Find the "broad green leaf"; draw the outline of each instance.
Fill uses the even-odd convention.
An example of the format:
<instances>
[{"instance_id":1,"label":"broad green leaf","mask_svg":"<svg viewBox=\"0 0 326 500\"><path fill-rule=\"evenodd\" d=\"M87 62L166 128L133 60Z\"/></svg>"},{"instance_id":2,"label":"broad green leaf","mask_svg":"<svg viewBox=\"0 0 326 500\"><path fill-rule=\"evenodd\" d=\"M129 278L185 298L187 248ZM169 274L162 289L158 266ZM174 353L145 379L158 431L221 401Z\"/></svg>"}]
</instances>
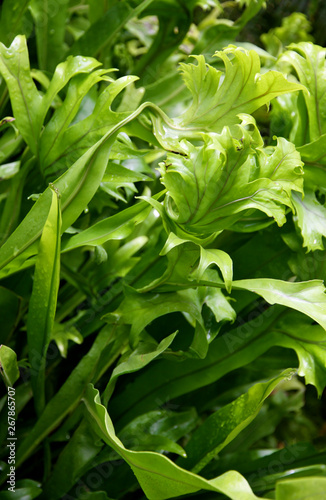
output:
<instances>
[{"instance_id":1,"label":"broad green leaf","mask_svg":"<svg viewBox=\"0 0 326 500\"><path fill-rule=\"evenodd\" d=\"M268 336L269 328L278 318L282 311L278 306L269 309L252 321L236 327L213 341L208 350L207 356L203 359L187 359L181 363L168 360L160 360L148 368L146 373L140 373L137 378L133 381L119 394L112 398L109 408L119 427L123 426L138 415L155 408L158 400L163 402L172 400L177 397L204 387L218 380L227 373L248 364L267 350L274 340Z\"/></svg>"},{"instance_id":2,"label":"broad green leaf","mask_svg":"<svg viewBox=\"0 0 326 500\"><path fill-rule=\"evenodd\" d=\"M69 50L69 54L75 55L79 54L95 56L104 49L108 50L113 43L118 33L129 20L139 15L146 7L150 5L153 0L144 0L142 1L138 1L136 6L132 7L131 2L117 3L110 8L99 18L93 23L90 27L73 45Z\"/></svg>"},{"instance_id":3,"label":"broad green leaf","mask_svg":"<svg viewBox=\"0 0 326 500\"><path fill-rule=\"evenodd\" d=\"M326 488L326 477L315 477L311 476L306 478L295 478L281 481L276 484L276 500L297 500L316 499L321 499L324 497Z\"/></svg>"},{"instance_id":4,"label":"broad green leaf","mask_svg":"<svg viewBox=\"0 0 326 500\"><path fill-rule=\"evenodd\" d=\"M51 339L54 322L60 278L60 257L61 235L61 218L60 193L56 190L52 188L52 199L50 208L40 240L36 262L32 295L31 296L27 321L27 335L29 354L31 380L34 396L35 406L38 414L41 413L45 405L45 396L44 391L46 360L47 350Z\"/></svg>"},{"instance_id":5,"label":"broad green leaf","mask_svg":"<svg viewBox=\"0 0 326 500\"><path fill-rule=\"evenodd\" d=\"M233 281L233 287L236 289L244 289L259 294L270 304L279 304L296 310L305 314L317 322L326 330L326 300L325 289L321 280L315 280L304 282L288 282L271 279L263 278L261 279L253 279Z\"/></svg>"},{"instance_id":6,"label":"broad green leaf","mask_svg":"<svg viewBox=\"0 0 326 500\"><path fill-rule=\"evenodd\" d=\"M310 42L299 42L301 43L289 45L288 49L281 57L281 61L286 62L295 69L301 83L307 88L309 92L304 92L304 98L308 115L309 139L305 142L313 142L326 132L326 123L324 117L326 106L326 88L325 77L326 73L325 56L325 49Z\"/></svg>"},{"instance_id":7,"label":"broad green leaf","mask_svg":"<svg viewBox=\"0 0 326 500\"><path fill-rule=\"evenodd\" d=\"M62 0L53 4L39 0L32 0L30 4L30 10L34 19L35 25L36 42L38 55L38 61L40 69L44 70L53 71L56 65L62 58L64 50L65 25L67 14L67 9L69 4L69 0Z\"/></svg>"},{"instance_id":8,"label":"broad green leaf","mask_svg":"<svg viewBox=\"0 0 326 500\"><path fill-rule=\"evenodd\" d=\"M84 399L87 410L86 414L92 427L102 440L115 450L130 466L135 474L147 498L154 500L162 500L189 493L195 492L202 489L222 493L235 500L253 500L259 498L254 495L247 482L241 475L234 471L229 472L212 480L207 480L179 467L166 457L153 452L133 451L127 449L117 437L111 420L105 407L101 405L98 391L89 384Z\"/></svg>"},{"instance_id":9,"label":"broad green leaf","mask_svg":"<svg viewBox=\"0 0 326 500\"><path fill-rule=\"evenodd\" d=\"M20 375L17 362L17 356L15 352L11 348L7 346L2 344L0 347L0 373L2 376L7 387L13 387L14 383L16 382Z\"/></svg>"},{"instance_id":10,"label":"broad green leaf","mask_svg":"<svg viewBox=\"0 0 326 500\"><path fill-rule=\"evenodd\" d=\"M205 146L196 147L185 141L180 142L186 156L169 153L166 161L161 168L162 182L167 189L165 208L168 215L175 223L189 233L204 235L231 227L241 217L243 212L249 209L256 209L274 218L279 226L285 222L285 207L292 207L291 190L302 191L302 173L300 157L293 145L282 139L269 156L261 149L253 150L253 146L260 143L261 139L256 127L251 135L243 126L237 126L236 134L226 127L220 135L204 135ZM253 122L242 115L244 124Z\"/></svg>"},{"instance_id":11,"label":"broad green leaf","mask_svg":"<svg viewBox=\"0 0 326 500\"><path fill-rule=\"evenodd\" d=\"M279 383L291 375L294 371L288 370L270 381L264 383L256 384L246 393L242 395L231 403L220 409L208 417L192 436L185 449L187 457L178 461L178 465L182 466L197 473L202 469L257 416L262 406L264 401L271 393Z\"/></svg>"},{"instance_id":12,"label":"broad green leaf","mask_svg":"<svg viewBox=\"0 0 326 500\"><path fill-rule=\"evenodd\" d=\"M295 220L299 227L303 237L304 245L309 250L307 251L324 250L323 239L326 235L326 208L318 201L314 192L309 190L305 190L304 197L302 200L299 195L293 195L293 202L296 209L296 215Z\"/></svg>"},{"instance_id":13,"label":"broad green leaf","mask_svg":"<svg viewBox=\"0 0 326 500\"><path fill-rule=\"evenodd\" d=\"M279 95L286 93L306 89L301 85L290 82L280 72L270 71L260 75L260 62L258 54L252 50L248 51L239 47L230 46L222 51L216 53L216 57L221 59L225 67L224 73L207 64L203 55L195 56L198 65L181 63L182 75L185 83L192 95L192 102L188 110L179 117L174 119L169 126L163 124L158 120L154 118L154 125L158 140L169 149L174 146L178 151L178 134L184 130L189 134L208 132L221 132L224 126L231 126L239 123L238 115L242 113L250 114Z\"/></svg>"},{"instance_id":14,"label":"broad green leaf","mask_svg":"<svg viewBox=\"0 0 326 500\"><path fill-rule=\"evenodd\" d=\"M130 352L125 353L119 364L114 369L109 381L103 394L103 399L106 405L114 390L118 377L124 374L134 372L140 370L148 364L167 349L173 341L177 333L174 333L165 338L157 345L153 343L145 342L140 342L135 350Z\"/></svg>"}]
</instances>

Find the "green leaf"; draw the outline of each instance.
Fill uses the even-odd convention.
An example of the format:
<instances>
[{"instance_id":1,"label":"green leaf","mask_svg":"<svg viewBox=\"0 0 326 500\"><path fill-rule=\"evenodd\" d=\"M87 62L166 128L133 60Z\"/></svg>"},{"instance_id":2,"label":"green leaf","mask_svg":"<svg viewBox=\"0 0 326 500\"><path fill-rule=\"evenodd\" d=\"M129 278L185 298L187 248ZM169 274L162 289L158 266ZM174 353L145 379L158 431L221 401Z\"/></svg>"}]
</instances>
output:
<instances>
[{"instance_id":1,"label":"green leaf","mask_svg":"<svg viewBox=\"0 0 326 500\"><path fill-rule=\"evenodd\" d=\"M86 245L95 246L104 244L107 241L111 239L123 239L130 235L134 229L136 225L143 221L148 215L150 209L145 202L141 202L97 223L85 230L71 237L63 246L63 251L68 251L75 248Z\"/></svg>"},{"instance_id":2,"label":"green leaf","mask_svg":"<svg viewBox=\"0 0 326 500\"><path fill-rule=\"evenodd\" d=\"M45 396L44 391L46 360L47 350L51 339L54 322L60 278L61 211L60 202L60 195L58 191L52 188L52 200L50 209L41 236L35 268L33 289L31 297L27 321L27 337L28 341L31 383L33 390L36 410L40 415L45 405Z\"/></svg>"},{"instance_id":3,"label":"green leaf","mask_svg":"<svg viewBox=\"0 0 326 500\"><path fill-rule=\"evenodd\" d=\"M114 140L114 135L119 128L130 121L142 111L141 107L121 122L112 126L106 134L74 163L69 170L65 173L53 184L61 194L62 214L62 232L72 225L82 211L86 208L99 186L105 171L111 146ZM30 211L16 230L0 249L0 269L7 268L2 271L2 276L17 271L26 260L37 252L37 242L41 234L51 202L51 191L49 187L39 198Z\"/></svg>"},{"instance_id":4,"label":"green leaf","mask_svg":"<svg viewBox=\"0 0 326 500\"><path fill-rule=\"evenodd\" d=\"M325 59L325 49L310 42L299 42L301 43L288 45L289 50L282 54L281 61L287 63L295 69L301 83L307 88L309 92L304 92L304 98L308 115L308 120L309 138L305 142L313 142L326 132L326 122L324 117L326 106L326 89L325 76L326 72Z\"/></svg>"},{"instance_id":5,"label":"green leaf","mask_svg":"<svg viewBox=\"0 0 326 500\"><path fill-rule=\"evenodd\" d=\"M0 43L0 71L7 84L15 119L15 123L23 138L30 148L34 155L38 155L38 145L42 126L48 110L58 93L68 82L71 78L79 73L86 73L91 71L100 64L95 59L78 56L74 58L70 57L67 61L58 65L45 95L38 91L31 75L27 45L26 40L24 36L19 35L14 40L9 48ZM89 77L94 83L96 82L97 72L94 76ZM101 74L107 72L106 70L98 70Z\"/></svg>"},{"instance_id":6,"label":"green leaf","mask_svg":"<svg viewBox=\"0 0 326 500\"><path fill-rule=\"evenodd\" d=\"M9 48L5 47L1 42L0 47L0 71L7 84L15 119L15 123L21 134L33 153L36 154L39 135L41 131L42 122L41 118L42 96L36 87L31 77L28 53L25 36L18 35L13 41Z\"/></svg>"},{"instance_id":7,"label":"green leaf","mask_svg":"<svg viewBox=\"0 0 326 500\"><path fill-rule=\"evenodd\" d=\"M200 257L199 264L189 276L190 280L195 280L200 281L206 269L212 264L216 264L220 270L224 279L227 291L230 293L232 285L232 277L233 273L232 266L232 260L226 252L216 249L206 249L202 246L196 243L200 251ZM170 232L167 240L163 248L160 253L160 255L167 255L172 250L178 246L187 244L193 242L190 240L185 240L178 237L172 232Z\"/></svg>"},{"instance_id":8,"label":"green leaf","mask_svg":"<svg viewBox=\"0 0 326 500\"><path fill-rule=\"evenodd\" d=\"M1 7L0 37L1 41L6 44L10 44L14 38L16 34L22 32L22 27L23 23L24 15L30 3L30 0L3 0Z\"/></svg>"},{"instance_id":9,"label":"green leaf","mask_svg":"<svg viewBox=\"0 0 326 500\"><path fill-rule=\"evenodd\" d=\"M177 333L176 332L163 339L158 345L147 342L140 342L135 350L125 354L118 365L114 369L112 374L103 394L103 399L106 405L114 390L118 377L124 374L135 372L143 368L167 349L173 341Z\"/></svg>"},{"instance_id":10,"label":"green leaf","mask_svg":"<svg viewBox=\"0 0 326 500\"><path fill-rule=\"evenodd\" d=\"M248 392L242 395L231 403L226 405L208 417L192 436L189 442L185 448L187 458L178 461L178 465L182 466L197 473L201 470L257 416L262 406L264 401L271 393L279 383L291 375L294 371L288 370L273 379L264 383L256 384L250 388Z\"/></svg>"},{"instance_id":11,"label":"green leaf","mask_svg":"<svg viewBox=\"0 0 326 500\"><path fill-rule=\"evenodd\" d=\"M323 239L326 235L326 208L318 201L314 192L306 189L304 194L304 198L301 200L299 195L293 195L293 202L296 209L296 215L295 220L300 228L303 239L304 245L309 251L324 250Z\"/></svg>"},{"instance_id":12,"label":"green leaf","mask_svg":"<svg viewBox=\"0 0 326 500\"><path fill-rule=\"evenodd\" d=\"M193 321L202 322L200 313L201 307L195 290L187 290L174 293L168 293L162 294L152 293L142 294L136 293L132 290L126 290L125 298L117 310L103 317L109 322L121 320L123 323L131 325L131 341L132 345L137 345L139 335L147 325L157 318L170 313L178 311L189 314ZM173 340L169 337L171 342Z\"/></svg>"},{"instance_id":13,"label":"green leaf","mask_svg":"<svg viewBox=\"0 0 326 500\"><path fill-rule=\"evenodd\" d=\"M30 10L34 19L39 68L43 70L53 71L57 63L61 60L64 49L65 25L69 0L60 0L60 3L54 4L50 4L41 0L32 0L30 4Z\"/></svg>"},{"instance_id":14,"label":"green leaf","mask_svg":"<svg viewBox=\"0 0 326 500\"><path fill-rule=\"evenodd\" d=\"M260 62L258 54L253 50L248 51L240 47L230 46L215 54L224 64L225 68L224 73L207 64L203 55L195 56L198 65L181 63L182 75L185 83L192 95L192 103L185 113L171 121L168 126L162 124L158 119L154 119L154 125L158 140L168 149L175 148L179 151L178 142L178 135L182 130L191 135L206 132L221 132L224 126L231 126L239 123L238 115L242 113L250 114L276 97L285 93L301 90L305 88L301 85L287 81L281 72L269 71L260 75Z\"/></svg>"},{"instance_id":15,"label":"green leaf","mask_svg":"<svg viewBox=\"0 0 326 500\"><path fill-rule=\"evenodd\" d=\"M179 467L166 457L153 452L131 451L125 448L120 440L116 437L113 425L105 407L101 405L98 391L89 384L84 400L87 410L87 416L92 427L102 440L115 450L130 466L135 474L146 496L151 500L162 500L185 494L192 493L202 489L222 493L234 500L254 500L258 498L254 495L245 479L234 470L212 480L207 480Z\"/></svg>"},{"instance_id":16,"label":"green leaf","mask_svg":"<svg viewBox=\"0 0 326 500\"><path fill-rule=\"evenodd\" d=\"M32 500L38 497L42 492L41 485L39 482L29 479L23 479L25 480L20 480L16 482L14 491L9 490L1 492L1 498L4 500Z\"/></svg>"},{"instance_id":17,"label":"green leaf","mask_svg":"<svg viewBox=\"0 0 326 500\"><path fill-rule=\"evenodd\" d=\"M227 373L249 364L273 346L277 345L296 350L300 363L299 372L318 388L319 394L325 384L325 332L319 325L311 325L311 320L303 315L299 318L292 314L300 314L287 311L279 306L274 306L259 312L250 320L241 324L217 338L211 343L207 355L204 359L191 359L178 363L166 360L162 360L149 367L146 373L140 373L136 380L132 381L121 393L112 399L111 410L119 426L124 426L129 421L145 411L150 411L157 405L157 401L170 401L177 397L209 385L218 380Z\"/></svg>"},{"instance_id":18,"label":"green leaf","mask_svg":"<svg viewBox=\"0 0 326 500\"><path fill-rule=\"evenodd\" d=\"M230 294L232 286L232 260L229 255L225 252L221 250L215 249L204 249L202 246L200 249L200 260L198 266L190 276L192 278L195 280L200 281L206 269L212 264L216 264L220 269L225 283L226 289Z\"/></svg>"},{"instance_id":19,"label":"green leaf","mask_svg":"<svg viewBox=\"0 0 326 500\"><path fill-rule=\"evenodd\" d=\"M261 138L252 118L242 114L243 125L235 127L232 131L226 127L221 134L203 135L204 146L196 147L185 141L180 142L185 156L169 153L166 161L161 168L162 182L168 190L164 204L167 214L173 222L187 232L203 236L229 228L242 216L243 212L249 209L256 209L274 218L279 226L285 222L285 210L287 206L292 207L291 190L302 191L302 173L300 157L293 145L282 138L270 155L258 147L255 151L254 146L261 146ZM254 125L254 130L251 134L245 127L246 124Z\"/></svg>"},{"instance_id":20,"label":"green leaf","mask_svg":"<svg viewBox=\"0 0 326 500\"><path fill-rule=\"evenodd\" d=\"M299 360L299 366L298 375L305 377L306 384L311 384L315 386L320 397L326 385L326 374L325 370L326 364L326 337L325 330L318 325L311 325L311 321L307 317L303 317L295 313L290 313L277 324L271 331L276 333L278 338L276 343L281 346L295 349Z\"/></svg>"},{"instance_id":21,"label":"green leaf","mask_svg":"<svg viewBox=\"0 0 326 500\"><path fill-rule=\"evenodd\" d=\"M14 383L16 382L20 375L17 360L17 356L15 352L9 347L2 344L0 347L0 373L4 379L5 383L8 387L13 387Z\"/></svg>"},{"instance_id":22,"label":"green leaf","mask_svg":"<svg viewBox=\"0 0 326 500\"><path fill-rule=\"evenodd\" d=\"M311 476L306 478L295 478L281 481L276 483L276 500L304 500L310 498L320 498L320 499L324 496L326 487L326 477L315 477Z\"/></svg>"},{"instance_id":23,"label":"green leaf","mask_svg":"<svg viewBox=\"0 0 326 500\"><path fill-rule=\"evenodd\" d=\"M52 340L54 340L57 345L59 350L62 357L66 358L68 350L68 341L70 340L80 345L83 341L83 337L79 331L73 326L69 325L54 323L52 334Z\"/></svg>"},{"instance_id":24,"label":"green leaf","mask_svg":"<svg viewBox=\"0 0 326 500\"><path fill-rule=\"evenodd\" d=\"M176 442L191 431L196 425L198 418L196 411L192 409L184 411L173 412L168 410L161 409L152 411L138 417L125 426L119 434L119 438L126 443L134 450L169 451L183 456L187 456L184 451Z\"/></svg>"},{"instance_id":25,"label":"green leaf","mask_svg":"<svg viewBox=\"0 0 326 500\"><path fill-rule=\"evenodd\" d=\"M294 283L271 279L264 278L260 279L253 279L233 281L233 285L234 289L243 289L254 292L262 296L269 304L279 304L296 310L305 314L317 322L326 330L326 308L325 310L326 300L325 289L322 281L316 280Z\"/></svg>"}]
</instances>

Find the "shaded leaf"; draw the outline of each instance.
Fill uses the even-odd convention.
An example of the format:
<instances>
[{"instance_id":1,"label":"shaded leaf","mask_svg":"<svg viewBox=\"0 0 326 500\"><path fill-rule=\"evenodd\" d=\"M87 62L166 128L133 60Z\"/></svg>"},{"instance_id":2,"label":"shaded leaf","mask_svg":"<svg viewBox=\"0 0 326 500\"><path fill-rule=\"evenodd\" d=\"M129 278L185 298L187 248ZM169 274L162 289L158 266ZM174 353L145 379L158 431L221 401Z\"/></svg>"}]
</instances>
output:
<instances>
[{"instance_id":1,"label":"shaded leaf","mask_svg":"<svg viewBox=\"0 0 326 500\"><path fill-rule=\"evenodd\" d=\"M165 456L153 452L131 451L125 448L122 443L116 436L112 422L104 406L101 405L98 391L89 384L84 400L87 410L87 416L95 432L130 465L147 497L153 500L162 500L189 493L195 492L202 489L223 493L235 500L253 500L259 498L254 495L245 479L235 471L231 471L219 477L209 481L177 466Z\"/></svg>"},{"instance_id":2,"label":"shaded leaf","mask_svg":"<svg viewBox=\"0 0 326 500\"><path fill-rule=\"evenodd\" d=\"M250 388L248 392L242 395L231 403L225 406L208 417L192 436L185 449L188 458L178 461L178 464L197 473L201 470L230 442L257 416L265 400L279 383L291 375L294 371L288 370L277 377L265 383L257 384Z\"/></svg>"}]
</instances>

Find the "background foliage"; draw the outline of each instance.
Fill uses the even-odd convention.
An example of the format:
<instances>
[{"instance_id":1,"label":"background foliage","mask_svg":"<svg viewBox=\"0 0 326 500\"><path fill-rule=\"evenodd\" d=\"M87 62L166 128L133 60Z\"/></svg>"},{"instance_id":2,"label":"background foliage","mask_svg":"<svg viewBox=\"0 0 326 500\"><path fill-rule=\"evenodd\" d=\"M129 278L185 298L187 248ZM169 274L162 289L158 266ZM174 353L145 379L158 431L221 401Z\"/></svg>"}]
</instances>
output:
<instances>
[{"instance_id":1,"label":"background foliage","mask_svg":"<svg viewBox=\"0 0 326 500\"><path fill-rule=\"evenodd\" d=\"M0 44L0 242L1 373L3 377L0 420L2 499L109 499L230 498L234 500L324 498L326 482L325 468L326 302L325 289L326 183L325 4L320 1L284 1L240 0L220 3L216 0L83 0L4 0L1 5ZM8 491L7 386L16 388L16 492Z\"/></svg>"}]
</instances>

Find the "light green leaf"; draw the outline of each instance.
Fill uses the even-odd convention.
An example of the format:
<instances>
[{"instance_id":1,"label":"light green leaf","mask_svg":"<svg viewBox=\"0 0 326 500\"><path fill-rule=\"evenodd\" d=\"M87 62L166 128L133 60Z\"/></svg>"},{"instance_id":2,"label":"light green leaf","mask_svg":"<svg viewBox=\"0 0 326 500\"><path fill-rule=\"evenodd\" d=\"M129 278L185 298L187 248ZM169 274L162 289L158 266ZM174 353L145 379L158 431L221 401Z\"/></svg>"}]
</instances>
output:
<instances>
[{"instance_id":1,"label":"light green leaf","mask_svg":"<svg viewBox=\"0 0 326 500\"><path fill-rule=\"evenodd\" d=\"M301 231L303 237L304 245L309 251L322 250L324 249L323 241L323 237L326 237L326 208L318 201L314 192L306 189L302 200L299 195L293 195L293 201L296 211L296 215L295 219Z\"/></svg>"},{"instance_id":2,"label":"light green leaf","mask_svg":"<svg viewBox=\"0 0 326 500\"><path fill-rule=\"evenodd\" d=\"M4 379L5 383L8 387L13 387L14 383L16 382L20 375L18 366L17 361L17 356L15 352L11 348L7 346L2 344L0 347L0 373Z\"/></svg>"},{"instance_id":3,"label":"light green leaf","mask_svg":"<svg viewBox=\"0 0 326 500\"><path fill-rule=\"evenodd\" d=\"M253 50L248 51L240 47L229 46L222 51L216 52L216 56L223 61L225 68L224 73L207 64L203 55L195 56L198 65L181 63L182 75L185 83L192 95L192 103L186 112L167 125L163 125L159 120L154 118L154 123L157 139L168 149L175 146L179 151L178 142L178 136L181 130L185 130L189 134L193 134L205 132L221 132L224 127L239 123L238 114L243 113L250 114L279 95L304 89L302 85L290 82L280 72L270 71L260 75L260 62L258 54Z\"/></svg>"},{"instance_id":4,"label":"light green leaf","mask_svg":"<svg viewBox=\"0 0 326 500\"><path fill-rule=\"evenodd\" d=\"M31 78L29 60L26 40L24 36L19 35L13 41L9 48L0 43L0 71L7 84L15 119L15 123L21 134L33 153L36 154L38 140L41 130L42 122L41 118L42 96Z\"/></svg>"},{"instance_id":5,"label":"light green leaf","mask_svg":"<svg viewBox=\"0 0 326 500\"><path fill-rule=\"evenodd\" d=\"M268 382L256 384L246 393L209 416L193 435L185 448L187 458L178 461L178 465L191 469L194 473L198 473L202 469L257 416L265 400L279 383L291 375L294 370L288 370Z\"/></svg>"},{"instance_id":6,"label":"light green leaf","mask_svg":"<svg viewBox=\"0 0 326 500\"><path fill-rule=\"evenodd\" d=\"M200 281L206 269L212 264L216 264L220 269L225 283L226 289L230 294L232 286L232 260L229 255L225 252L221 250L217 249L204 249L202 246L200 249L200 260L198 266L190 276L190 278L195 280Z\"/></svg>"},{"instance_id":7,"label":"light green leaf","mask_svg":"<svg viewBox=\"0 0 326 500\"><path fill-rule=\"evenodd\" d=\"M254 495L247 482L240 474L234 471L227 472L221 476L211 480L207 480L179 467L166 457L153 452L135 451L128 450L117 437L111 420L105 407L101 405L98 391L89 385L86 392L84 400L87 410L86 414L90 424L97 434L129 464L136 476L147 498L151 500L163 500L177 496L192 493L202 489L222 493L234 500L255 500L259 498Z\"/></svg>"},{"instance_id":8,"label":"light green leaf","mask_svg":"<svg viewBox=\"0 0 326 500\"><path fill-rule=\"evenodd\" d=\"M117 130L137 116L143 110L140 106L136 111L120 122L112 126L106 134L74 163L54 184L61 194L62 214L62 232L72 225L82 211L86 208L99 186L107 165L110 149ZM0 266L2 277L19 270L27 258L37 253L37 242L41 234L51 202L51 191L48 187L42 194L16 230L0 249Z\"/></svg>"},{"instance_id":9,"label":"light green leaf","mask_svg":"<svg viewBox=\"0 0 326 500\"><path fill-rule=\"evenodd\" d=\"M44 391L46 360L47 351L51 338L54 322L60 278L60 254L61 232L61 218L60 195L58 191L51 187L52 193L52 200L49 212L44 227L40 241L36 262L32 295L31 296L27 321L27 333L31 380L31 384L33 389L35 405L38 414L41 413L45 405L45 396Z\"/></svg>"},{"instance_id":10,"label":"light green leaf","mask_svg":"<svg viewBox=\"0 0 326 500\"><path fill-rule=\"evenodd\" d=\"M320 499L320 500L324 497L326 489L326 477L315 477L311 476L306 478L294 478L277 482L276 487L276 500L297 500Z\"/></svg>"},{"instance_id":11,"label":"light green leaf","mask_svg":"<svg viewBox=\"0 0 326 500\"><path fill-rule=\"evenodd\" d=\"M290 50L281 55L281 61L287 63L295 69L301 83L307 88L309 92L304 92L304 98L308 115L309 138L305 142L311 142L316 140L320 136L326 132L326 122L324 118L326 107L326 72L325 57L326 49L308 42L299 42L301 43L288 45Z\"/></svg>"},{"instance_id":12,"label":"light green leaf","mask_svg":"<svg viewBox=\"0 0 326 500\"><path fill-rule=\"evenodd\" d=\"M270 304L279 304L296 310L305 314L316 321L326 330L326 300L325 289L321 280L315 280L304 282L289 282L272 279L263 278L261 279L253 279L233 281L233 285L234 289L244 289L259 294Z\"/></svg>"},{"instance_id":13,"label":"light green leaf","mask_svg":"<svg viewBox=\"0 0 326 500\"><path fill-rule=\"evenodd\" d=\"M14 162L3 164L0 167L0 180L8 179L12 177L18 173L19 171L20 165L20 161L14 161Z\"/></svg>"},{"instance_id":14,"label":"light green leaf","mask_svg":"<svg viewBox=\"0 0 326 500\"><path fill-rule=\"evenodd\" d=\"M256 209L274 218L279 226L285 222L285 210L287 206L292 207L291 190L302 191L302 162L293 145L282 138L269 156L258 147L255 151L252 147L260 144L261 138L255 126L251 134L244 126L240 125L233 128L232 132L226 127L221 134L203 135L205 145L197 147L186 141L180 142L185 155L169 153L166 162L161 167L162 182L168 190L164 204L168 216L177 225L189 233L202 236L231 227L247 209ZM243 125L255 123L245 115L241 115Z\"/></svg>"}]
</instances>

